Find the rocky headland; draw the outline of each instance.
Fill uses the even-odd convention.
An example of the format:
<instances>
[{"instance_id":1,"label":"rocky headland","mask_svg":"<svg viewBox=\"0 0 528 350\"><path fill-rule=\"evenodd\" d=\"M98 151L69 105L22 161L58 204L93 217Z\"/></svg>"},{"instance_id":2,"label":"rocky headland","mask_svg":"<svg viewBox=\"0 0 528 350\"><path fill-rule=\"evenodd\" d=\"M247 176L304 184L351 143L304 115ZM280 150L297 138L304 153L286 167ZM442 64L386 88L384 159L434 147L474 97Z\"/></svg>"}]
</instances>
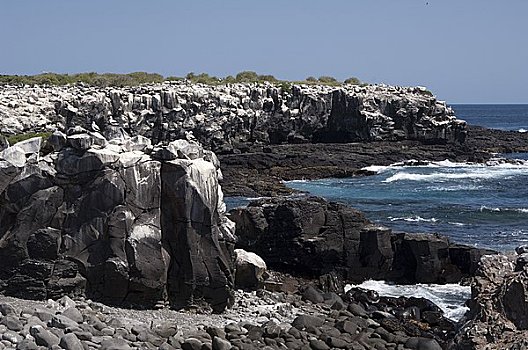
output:
<instances>
[{"instance_id":1,"label":"rocky headland","mask_svg":"<svg viewBox=\"0 0 528 350\"><path fill-rule=\"evenodd\" d=\"M12 145L0 135L0 290L5 295L34 299L59 299L66 305L30 303L8 298L17 308L1 303L1 347L28 349L43 347L123 349L138 348L228 349L232 348L401 349L480 348L484 339L511 345L524 328L523 316L510 310L525 310L526 299L516 297L525 284L525 274L518 268L492 270L503 255L480 259L492 252L455 244L440 236L391 232L389 228L375 226L356 210L318 198L274 198L261 200L227 214L220 182L228 195L269 196L291 193L280 181L289 179L368 175L362 168L413 159L487 162L496 152L528 151L528 135L470 127L455 117L451 109L425 89L382 86L346 86L295 85L291 87L249 84L211 86L184 82L118 88L99 88L80 85L59 87L0 86L0 132L6 136L43 131L47 137L35 137ZM344 293L343 281L361 281L372 277L406 283L446 283L471 278L473 289L471 310L461 331L432 302L410 298L380 298L375 293L355 289ZM225 312L201 321L163 308L167 307L205 312ZM495 326L502 319L494 314L505 316L515 337L501 338ZM162 308L158 311L113 309L96 302L122 306ZM257 294L236 292L237 287L260 290ZM486 293L492 293L497 302L485 304ZM515 277L487 281L500 273ZM189 327L173 324L190 318ZM138 325L133 318L145 317L149 320ZM508 311L491 308L510 304ZM122 316L121 321L112 316L114 311ZM238 249L259 253L259 257Z\"/></svg>"}]
</instances>

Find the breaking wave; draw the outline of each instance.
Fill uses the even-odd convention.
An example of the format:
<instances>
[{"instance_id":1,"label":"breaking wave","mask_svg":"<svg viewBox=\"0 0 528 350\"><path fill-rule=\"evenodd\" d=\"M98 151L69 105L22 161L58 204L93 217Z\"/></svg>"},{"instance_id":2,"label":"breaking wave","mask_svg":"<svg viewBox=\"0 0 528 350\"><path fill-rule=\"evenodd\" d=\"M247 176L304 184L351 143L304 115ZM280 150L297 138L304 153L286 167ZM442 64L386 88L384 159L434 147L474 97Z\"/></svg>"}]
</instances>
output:
<instances>
[{"instance_id":1,"label":"breaking wave","mask_svg":"<svg viewBox=\"0 0 528 350\"><path fill-rule=\"evenodd\" d=\"M470 297L472 289L468 286L462 286L458 284L447 284L443 285L433 284L425 284L403 285L391 284L384 281L379 281L369 280L357 285L347 285L345 289L346 290L356 287L377 291L380 296L395 297L405 296L406 297L422 297L431 300L441 308L444 312L445 316L455 321L459 321L468 309L464 304Z\"/></svg>"}]
</instances>

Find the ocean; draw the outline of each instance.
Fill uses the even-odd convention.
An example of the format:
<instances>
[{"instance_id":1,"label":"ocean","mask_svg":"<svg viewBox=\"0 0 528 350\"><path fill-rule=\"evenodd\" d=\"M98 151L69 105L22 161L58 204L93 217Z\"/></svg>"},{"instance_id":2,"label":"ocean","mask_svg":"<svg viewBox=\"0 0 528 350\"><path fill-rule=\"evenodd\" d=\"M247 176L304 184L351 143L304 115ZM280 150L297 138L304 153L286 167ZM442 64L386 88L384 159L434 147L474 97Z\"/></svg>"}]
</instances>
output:
<instances>
[{"instance_id":1,"label":"ocean","mask_svg":"<svg viewBox=\"0 0 528 350\"><path fill-rule=\"evenodd\" d=\"M370 220L391 228L395 231L440 233L447 236L454 242L507 252L522 244L528 244L528 154L497 155L497 159L484 164L456 163L445 161L417 165L407 164L396 164L384 167L372 166L368 168L377 174L370 176L339 179L325 179L309 181L291 181L286 184L295 189L331 200L346 203L364 212ZM457 117L473 125L496 129L524 132L528 131L528 105L452 105ZM381 281L368 281L360 286L376 290L382 295L392 296L403 295L425 296L434 301L453 319L459 319L465 311L464 302L470 295L469 287L462 287L457 285L433 286L422 285L404 286L390 285ZM244 198L228 199L228 206L244 205ZM506 163L503 158L511 160Z\"/></svg>"},{"instance_id":2,"label":"ocean","mask_svg":"<svg viewBox=\"0 0 528 350\"><path fill-rule=\"evenodd\" d=\"M455 113L458 118L464 120L470 125L477 125L492 129L507 130L511 130L523 132L527 132L528 128L528 105L522 104L501 104L497 105L489 104L463 104L459 105L451 105Z\"/></svg>"}]
</instances>

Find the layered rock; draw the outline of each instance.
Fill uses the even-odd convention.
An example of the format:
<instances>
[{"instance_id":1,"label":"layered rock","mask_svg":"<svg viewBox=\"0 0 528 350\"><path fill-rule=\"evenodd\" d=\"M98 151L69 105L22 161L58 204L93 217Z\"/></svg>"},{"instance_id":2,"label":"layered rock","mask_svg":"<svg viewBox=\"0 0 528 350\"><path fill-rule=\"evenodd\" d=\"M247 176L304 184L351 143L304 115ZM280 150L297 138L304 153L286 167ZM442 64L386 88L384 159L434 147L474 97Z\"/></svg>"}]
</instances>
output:
<instances>
[{"instance_id":1,"label":"layered rock","mask_svg":"<svg viewBox=\"0 0 528 350\"><path fill-rule=\"evenodd\" d=\"M451 243L446 237L427 234L393 233L390 229L369 222L361 212L341 204L327 201L320 198L311 197L296 199L265 199L252 202L248 207L235 209L230 212L231 218L236 224L236 233L239 238L237 245L242 248L256 252L264 259L269 267L309 277L316 277L330 273L336 273L346 280L359 281L370 278L383 279L406 283L446 283L459 281L463 278L474 274L481 256L493 252Z\"/></svg>"},{"instance_id":2,"label":"layered rock","mask_svg":"<svg viewBox=\"0 0 528 350\"><path fill-rule=\"evenodd\" d=\"M225 216L225 207L218 179L220 173L215 155L193 142L179 140L162 147L153 147L148 139L141 136L108 140L96 132L65 135L56 131L46 143L55 151L41 157L41 138L36 138L18 143L0 153L0 278L4 283L4 294L39 299L81 294L110 303L151 304L168 298L176 307L195 302L195 298L208 300L217 311L223 309L229 300L232 285L230 249L234 226Z\"/></svg>"},{"instance_id":3,"label":"layered rock","mask_svg":"<svg viewBox=\"0 0 528 350\"><path fill-rule=\"evenodd\" d=\"M358 86L346 85L339 87L319 85L295 85L290 89L268 84L240 84L212 86L182 82L167 83L123 88L101 88L81 86L51 87L15 87L5 86L0 88L0 133L15 134L39 130L66 129L77 126L112 134L115 126L123 127L130 135L142 135L155 142L180 138L191 132L204 146L215 151L230 152L234 149L244 150L255 144L301 143L306 142L344 142L411 139L432 143L463 142L466 135L465 122L456 119L451 108L423 88L408 88L380 85Z\"/></svg>"}]
</instances>

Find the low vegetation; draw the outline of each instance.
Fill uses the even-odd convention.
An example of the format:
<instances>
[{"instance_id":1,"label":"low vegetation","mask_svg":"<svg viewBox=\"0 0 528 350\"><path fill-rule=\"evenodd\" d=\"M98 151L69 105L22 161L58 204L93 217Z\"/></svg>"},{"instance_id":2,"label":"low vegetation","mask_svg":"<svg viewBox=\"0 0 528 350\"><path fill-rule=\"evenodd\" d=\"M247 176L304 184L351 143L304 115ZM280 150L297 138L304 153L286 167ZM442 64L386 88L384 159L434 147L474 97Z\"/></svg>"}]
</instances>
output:
<instances>
[{"instance_id":1,"label":"low vegetation","mask_svg":"<svg viewBox=\"0 0 528 350\"><path fill-rule=\"evenodd\" d=\"M31 138L38 137L42 137L44 141L45 140L48 139L51 134L50 132L43 132L41 133L29 133L13 135L4 135L0 134L0 138L4 138L8 141L9 145L13 145L17 143Z\"/></svg>"},{"instance_id":2,"label":"low vegetation","mask_svg":"<svg viewBox=\"0 0 528 350\"><path fill-rule=\"evenodd\" d=\"M49 73L44 73L30 76L26 75L0 75L0 84L23 85L65 85L70 84L83 83L94 86L99 86L103 87L110 86L132 86L147 83L152 83L161 82L165 80L163 76L155 73L137 72L125 74L107 73L100 74L92 72L90 73L67 74Z\"/></svg>"},{"instance_id":3,"label":"low vegetation","mask_svg":"<svg viewBox=\"0 0 528 350\"><path fill-rule=\"evenodd\" d=\"M36 75L0 75L0 85L62 85L83 83L88 85L104 87L113 86L134 86L149 83L158 83L167 80L171 81L188 80L194 83L199 83L211 85L227 84L232 83L258 83L267 82L277 84L284 88L291 88L291 84L319 84L335 86L346 84L362 84L359 79L352 77L340 82L336 78L329 76L322 76L318 78L311 76L301 81L290 81L278 79L272 75L260 75L253 71L242 71L234 76L218 77L203 73L197 74L193 72L187 74L184 78L173 76L164 77L158 73L137 72L125 74L107 73L97 73L93 72L87 73L70 74L44 73Z\"/></svg>"}]
</instances>

